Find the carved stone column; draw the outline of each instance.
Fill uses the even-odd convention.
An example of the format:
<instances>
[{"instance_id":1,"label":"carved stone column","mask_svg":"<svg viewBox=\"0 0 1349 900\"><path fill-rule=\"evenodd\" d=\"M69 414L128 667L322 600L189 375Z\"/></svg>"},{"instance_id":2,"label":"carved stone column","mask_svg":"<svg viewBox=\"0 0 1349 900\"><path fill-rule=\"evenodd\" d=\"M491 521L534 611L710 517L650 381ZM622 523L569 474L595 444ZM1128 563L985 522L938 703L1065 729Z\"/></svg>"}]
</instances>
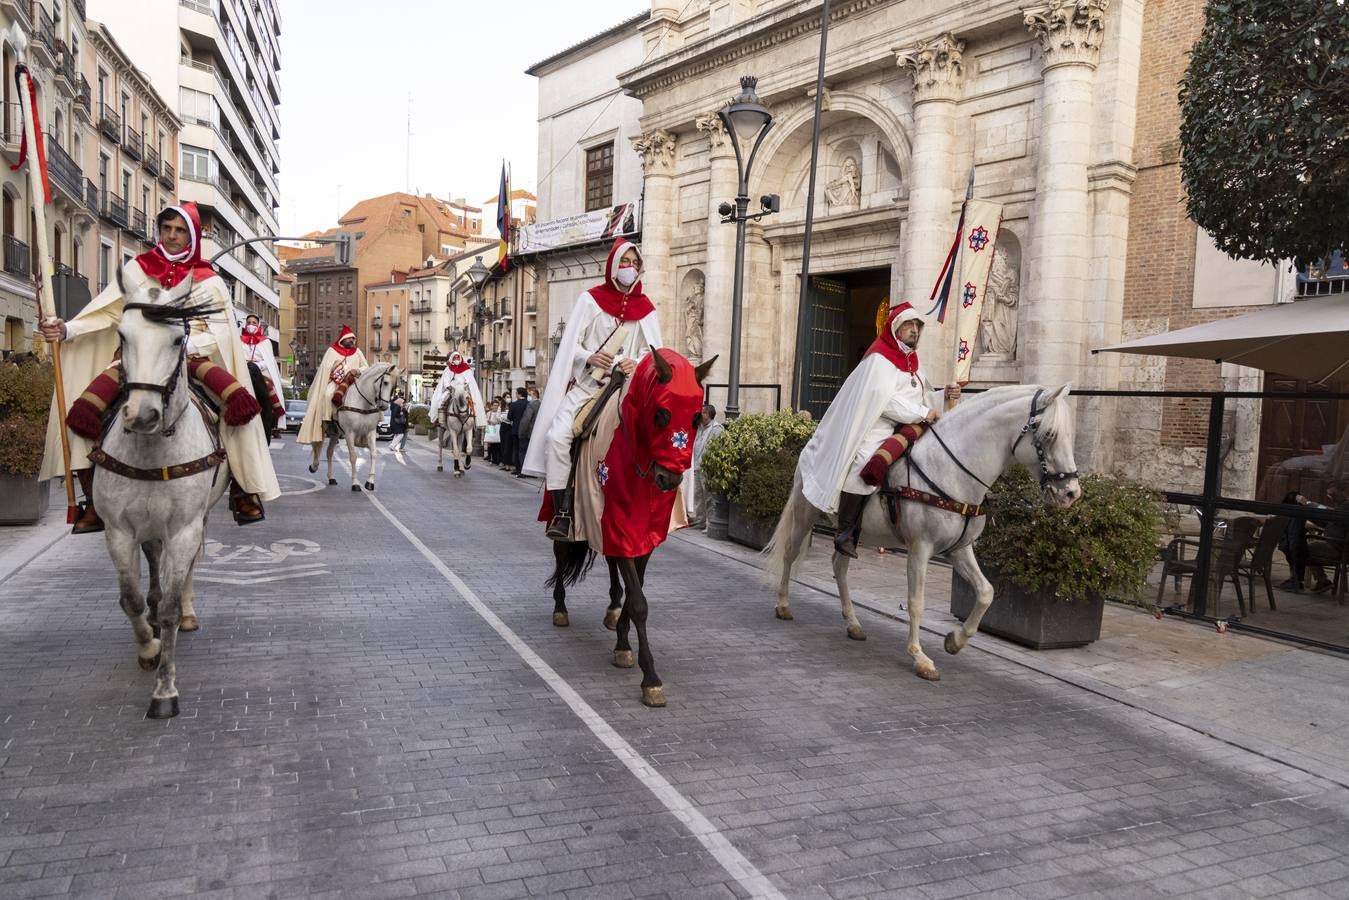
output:
<instances>
[{"instance_id":1,"label":"carved stone column","mask_svg":"<svg viewBox=\"0 0 1349 900\"><path fill-rule=\"evenodd\" d=\"M709 183L704 308L703 359L719 356L712 372L713 381L724 382L729 371L729 344L735 249L735 225L722 223L718 208L721 203L734 200L739 183L733 148L719 116L715 113L695 117L696 130L709 140Z\"/></svg>"},{"instance_id":2,"label":"carved stone column","mask_svg":"<svg viewBox=\"0 0 1349 900\"><path fill-rule=\"evenodd\" d=\"M675 135L662 129L655 129L630 140L639 157L644 171L644 204L642 212L642 253L644 268L642 278L644 290L655 304L663 334L672 334L680 313L671 254L672 237L677 216L673 191L673 176L677 141Z\"/></svg>"},{"instance_id":3,"label":"carved stone column","mask_svg":"<svg viewBox=\"0 0 1349 900\"><path fill-rule=\"evenodd\" d=\"M1040 40L1043 59L1043 81L1035 199L1029 255L1029 294L1020 322L1024 381L1056 385L1079 378L1085 359L1087 332L1087 288L1092 246L1092 218L1088 184L1093 120L1093 81L1103 35L1103 21L1108 0L1055 0L1023 10L1025 23Z\"/></svg>"},{"instance_id":4,"label":"carved stone column","mask_svg":"<svg viewBox=\"0 0 1349 900\"><path fill-rule=\"evenodd\" d=\"M904 297L923 313L930 306L928 298L948 250L956 219L951 162L956 104L962 95L964 83L963 52L966 44L947 33L908 49L895 51L897 63L913 75L913 136L910 160L908 217L901 236L903 247ZM952 368L951 349L954 343L955 321L948 317L947 327L931 322L924 336L924 367L931 379L944 384Z\"/></svg>"}]
</instances>

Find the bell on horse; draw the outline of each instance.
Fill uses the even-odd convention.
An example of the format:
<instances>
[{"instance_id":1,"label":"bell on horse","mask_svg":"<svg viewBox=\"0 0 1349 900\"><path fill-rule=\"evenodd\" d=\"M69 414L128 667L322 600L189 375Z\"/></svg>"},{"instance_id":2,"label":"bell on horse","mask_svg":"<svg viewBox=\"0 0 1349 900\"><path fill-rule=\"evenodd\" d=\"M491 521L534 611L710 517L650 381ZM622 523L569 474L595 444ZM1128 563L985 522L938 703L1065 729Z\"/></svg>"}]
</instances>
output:
<instances>
[{"instance_id":1,"label":"bell on horse","mask_svg":"<svg viewBox=\"0 0 1349 900\"><path fill-rule=\"evenodd\" d=\"M703 402L702 385L716 357L696 367L674 350L651 348L619 392L597 411L592 435L573 444L572 492L574 505L574 541L553 541L556 566L547 584L554 589L554 624L568 625L564 589L584 577L598 552L605 555L611 574L610 606L604 622L618 632L612 664L626 669L634 664L628 636L629 624L635 625L638 639L637 663L642 668L642 702L649 707L665 706L666 699L646 634L648 608L643 586L649 556L668 536L682 475L691 465L692 448ZM546 492L539 519L547 524L553 517L552 497Z\"/></svg>"},{"instance_id":2,"label":"bell on horse","mask_svg":"<svg viewBox=\"0 0 1349 900\"><path fill-rule=\"evenodd\" d=\"M994 596L992 587L979 568L972 546L984 529L983 503L990 486L1014 459L1039 475L1045 505L1067 508L1081 496L1073 450L1075 425L1067 384L1056 389L1018 385L995 388L967 399L929 428L932 433L917 442L887 470L880 502L870 502L861 516L862 539L874 547L907 547L907 606L910 630L908 646L917 676L934 681L940 677L937 667L919 646L927 563L933 555L944 555L963 579L975 588L978 603L961 628L948 634L943 647L954 655L968 643ZM770 571L778 577L776 617L792 619L788 593L792 567L801 555L806 539L821 513L804 495L799 465L792 490L766 551ZM850 558L836 551L832 564L849 638L866 639L851 602L847 579Z\"/></svg>"}]
</instances>

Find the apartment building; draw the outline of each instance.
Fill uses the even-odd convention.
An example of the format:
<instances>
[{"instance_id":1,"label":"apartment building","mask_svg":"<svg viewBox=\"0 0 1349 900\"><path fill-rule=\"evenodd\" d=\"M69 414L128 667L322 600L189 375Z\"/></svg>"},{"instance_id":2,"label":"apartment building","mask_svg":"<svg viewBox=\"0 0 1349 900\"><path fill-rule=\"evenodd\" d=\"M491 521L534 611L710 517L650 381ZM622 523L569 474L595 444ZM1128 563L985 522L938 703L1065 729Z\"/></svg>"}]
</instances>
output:
<instances>
[{"instance_id":1,"label":"apartment building","mask_svg":"<svg viewBox=\"0 0 1349 900\"><path fill-rule=\"evenodd\" d=\"M197 202L203 211L204 250L209 257L239 240L277 235L279 195L280 22L276 0L90 0L91 13L108 27L160 93L176 101L183 128L177 154L180 198ZM232 286L235 305L268 323L273 340L279 340L279 294L275 278L281 267L273 244L259 241L224 255L216 265Z\"/></svg>"}]
</instances>

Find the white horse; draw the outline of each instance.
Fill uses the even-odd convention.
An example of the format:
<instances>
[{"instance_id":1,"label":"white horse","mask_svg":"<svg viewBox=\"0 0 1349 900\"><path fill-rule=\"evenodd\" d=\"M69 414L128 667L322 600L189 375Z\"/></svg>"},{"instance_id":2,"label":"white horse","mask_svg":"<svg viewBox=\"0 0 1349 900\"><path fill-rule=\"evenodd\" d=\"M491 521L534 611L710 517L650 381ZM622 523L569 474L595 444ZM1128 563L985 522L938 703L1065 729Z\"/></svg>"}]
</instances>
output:
<instances>
[{"instance_id":1,"label":"white horse","mask_svg":"<svg viewBox=\"0 0 1349 900\"><path fill-rule=\"evenodd\" d=\"M1028 384L995 388L966 398L914 444L889 470L884 496L868 503L862 519L861 542L876 546L902 545L907 548L909 647L917 676L934 681L940 677L937 667L920 646L926 571L931 556L945 555L962 578L975 589L977 604L961 628L946 635L944 649L953 655L966 645L993 599L993 588L977 564L973 546L986 524L980 508L992 484L1014 459L1039 475L1045 505L1068 508L1082 495L1074 459L1074 418L1067 385L1052 390ZM766 550L770 572L778 577L776 617L792 620L788 592L792 567L800 555L805 540L820 513L803 495L798 469L792 492ZM833 568L849 638L866 639L855 613L846 581L850 558L834 552ZM893 503L899 510L899 525L893 524L888 511Z\"/></svg>"},{"instance_id":2,"label":"white horse","mask_svg":"<svg viewBox=\"0 0 1349 900\"><path fill-rule=\"evenodd\" d=\"M335 412L334 419L341 433L328 438L326 451L328 484L336 485L337 481L333 475L333 457L338 441L345 437L352 480L352 491L359 492L361 488L357 464L357 447L367 447L370 453L370 470L364 486L367 491L375 491L377 427L385 410L389 407L400 374L395 364L382 362L373 365L363 371L349 388L340 407ZM312 459L308 470L313 473L317 472L322 441L312 444Z\"/></svg>"},{"instance_id":3,"label":"white horse","mask_svg":"<svg viewBox=\"0 0 1349 900\"><path fill-rule=\"evenodd\" d=\"M448 386L445 400L436 413L435 423L439 429L437 472L443 471L443 459L445 448L449 445L454 467L454 477L461 477L470 468L473 448L473 435L476 425L468 384L461 381L451 381Z\"/></svg>"},{"instance_id":4,"label":"white horse","mask_svg":"<svg viewBox=\"0 0 1349 900\"><path fill-rule=\"evenodd\" d=\"M192 572L203 546L207 513L228 485L225 460L211 416L189 388L186 361L189 321L222 311L214 300L193 304L190 299L191 281L180 290L170 291L155 287L128 295L119 327L124 398L100 444L90 455L99 470L93 484L94 501L105 523L108 551L119 573L120 605L132 623L142 670L158 670L148 713L149 718L171 718L179 713L175 660L176 637L181 625L196 625L191 605ZM149 613L153 613L161 632L156 639L140 587L140 552L143 548L150 567ZM118 283L127 294L118 269Z\"/></svg>"}]
</instances>

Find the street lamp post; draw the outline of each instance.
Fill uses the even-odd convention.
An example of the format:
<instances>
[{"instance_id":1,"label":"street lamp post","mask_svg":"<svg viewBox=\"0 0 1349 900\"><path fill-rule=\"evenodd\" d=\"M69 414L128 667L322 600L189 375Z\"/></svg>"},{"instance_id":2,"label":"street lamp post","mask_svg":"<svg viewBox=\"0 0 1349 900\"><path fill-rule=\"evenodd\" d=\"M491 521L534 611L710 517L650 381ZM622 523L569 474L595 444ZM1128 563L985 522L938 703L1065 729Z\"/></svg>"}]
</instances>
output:
<instances>
[{"instance_id":1,"label":"street lamp post","mask_svg":"<svg viewBox=\"0 0 1349 900\"><path fill-rule=\"evenodd\" d=\"M753 163L762 141L773 123L772 114L759 103L755 88L758 80L752 76L745 76L740 79L742 91L732 103L718 113L734 149L738 171L738 189L734 204L723 202L719 208L723 223L735 222L737 230L733 280L732 315L730 343L728 389L725 417L731 419L739 416L739 402L744 258L747 221L779 210L780 201L777 195L766 195L761 199L762 211L749 215L749 180ZM742 144L749 144L748 153L743 149Z\"/></svg>"},{"instance_id":2,"label":"street lamp post","mask_svg":"<svg viewBox=\"0 0 1349 900\"><path fill-rule=\"evenodd\" d=\"M492 271L482 264L482 256L476 256L474 264L466 270L465 275L469 280L475 300L473 316L476 320L483 303L482 288ZM474 354L475 376L481 385L482 379L482 361L477 359L477 354Z\"/></svg>"}]
</instances>

